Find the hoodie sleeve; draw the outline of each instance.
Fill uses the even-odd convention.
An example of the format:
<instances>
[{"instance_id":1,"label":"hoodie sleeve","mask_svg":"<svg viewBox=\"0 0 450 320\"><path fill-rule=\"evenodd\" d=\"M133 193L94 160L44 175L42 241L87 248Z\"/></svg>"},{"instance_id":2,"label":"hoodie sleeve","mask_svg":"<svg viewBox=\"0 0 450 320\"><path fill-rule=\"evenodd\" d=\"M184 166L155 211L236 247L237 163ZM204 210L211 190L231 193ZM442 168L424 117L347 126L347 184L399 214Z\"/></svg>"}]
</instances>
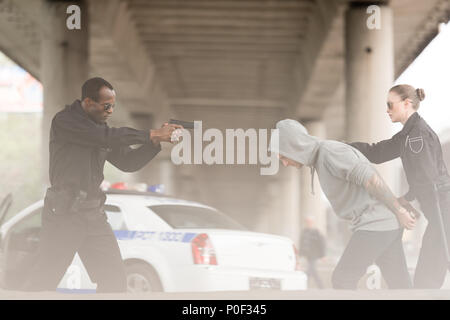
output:
<instances>
[{"instance_id":1,"label":"hoodie sleeve","mask_svg":"<svg viewBox=\"0 0 450 320\"><path fill-rule=\"evenodd\" d=\"M350 182L363 187L366 183L376 172L368 160L361 157L357 154L357 151L353 150L349 147L345 148L340 148L337 150L329 150L324 159L324 164L333 176Z\"/></svg>"}]
</instances>

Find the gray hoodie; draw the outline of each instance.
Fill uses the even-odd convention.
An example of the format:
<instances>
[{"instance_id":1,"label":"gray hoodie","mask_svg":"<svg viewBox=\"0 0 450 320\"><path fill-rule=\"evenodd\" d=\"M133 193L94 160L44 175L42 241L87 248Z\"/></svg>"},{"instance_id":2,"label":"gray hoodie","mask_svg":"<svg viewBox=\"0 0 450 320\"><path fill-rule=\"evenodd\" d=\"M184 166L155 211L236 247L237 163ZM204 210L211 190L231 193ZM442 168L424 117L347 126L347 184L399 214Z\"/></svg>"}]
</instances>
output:
<instances>
[{"instance_id":1,"label":"gray hoodie","mask_svg":"<svg viewBox=\"0 0 450 320\"><path fill-rule=\"evenodd\" d=\"M277 122L276 127L279 131L279 141L272 135L269 150L310 167L312 175L312 185L314 181L314 171L317 172L322 189L338 216L350 222L352 230L387 231L401 228L394 214L383 204L378 200L370 196L364 187L365 183L377 172L365 156L353 147L336 141L324 140L309 135L307 131L298 121L288 119Z\"/></svg>"}]
</instances>

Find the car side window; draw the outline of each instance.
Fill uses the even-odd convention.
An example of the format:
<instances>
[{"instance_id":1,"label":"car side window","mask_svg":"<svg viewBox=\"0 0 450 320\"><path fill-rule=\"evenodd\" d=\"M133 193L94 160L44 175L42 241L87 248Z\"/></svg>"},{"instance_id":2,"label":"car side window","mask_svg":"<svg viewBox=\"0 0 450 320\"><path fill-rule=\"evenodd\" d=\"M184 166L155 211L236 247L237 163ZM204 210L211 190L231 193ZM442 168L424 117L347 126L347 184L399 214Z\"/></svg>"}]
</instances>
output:
<instances>
[{"instance_id":1,"label":"car side window","mask_svg":"<svg viewBox=\"0 0 450 320\"><path fill-rule=\"evenodd\" d=\"M104 206L105 214L106 212L108 222L111 226L114 231L119 230L127 230L126 226L121 208L118 206L109 204Z\"/></svg>"},{"instance_id":2,"label":"car side window","mask_svg":"<svg viewBox=\"0 0 450 320\"><path fill-rule=\"evenodd\" d=\"M215 210L208 208L194 206L178 205L153 205L148 208L157 215L173 228L196 228L219 229L241 230L245 230L245 228L229 217Z\"/></svg>"}]
</instances>

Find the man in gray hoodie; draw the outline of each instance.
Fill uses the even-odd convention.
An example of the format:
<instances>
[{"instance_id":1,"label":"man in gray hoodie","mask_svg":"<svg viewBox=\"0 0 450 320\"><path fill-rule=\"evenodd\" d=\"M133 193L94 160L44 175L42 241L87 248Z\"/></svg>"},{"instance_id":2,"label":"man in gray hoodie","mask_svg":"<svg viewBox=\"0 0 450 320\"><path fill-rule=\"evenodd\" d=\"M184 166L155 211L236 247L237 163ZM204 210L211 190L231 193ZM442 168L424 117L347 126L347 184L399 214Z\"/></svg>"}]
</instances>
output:
<instances>
[{"instance_id":1,"label":"man in gray hoodie","mask_svg":"<svg viewBox=\"0 0 450 320\"><path fill-rule=\"evenodd\" d=\"M312 181L312 189L314 184L314 173L317 172L321 187L331 204L336 214L341 218L349 221L353 234L332 275L333 288L340 289L356 289L359 279L365 274L367 267L375 263L379 266L390 289L408 288L412 287L410 276L408 272L402 242L403 228L412 229L415 225L415 219L413 215L400 205L396 198L375 169L363 154L349 145L335 141L323 140L309 135L306 129L298 122L294 120L286 119L278 122L276 126L279 132L278 136L272 135L269 150L278 154L284 166L292 166L300 168L305 165L311 167Z\"/></svg>"}]
</instances>

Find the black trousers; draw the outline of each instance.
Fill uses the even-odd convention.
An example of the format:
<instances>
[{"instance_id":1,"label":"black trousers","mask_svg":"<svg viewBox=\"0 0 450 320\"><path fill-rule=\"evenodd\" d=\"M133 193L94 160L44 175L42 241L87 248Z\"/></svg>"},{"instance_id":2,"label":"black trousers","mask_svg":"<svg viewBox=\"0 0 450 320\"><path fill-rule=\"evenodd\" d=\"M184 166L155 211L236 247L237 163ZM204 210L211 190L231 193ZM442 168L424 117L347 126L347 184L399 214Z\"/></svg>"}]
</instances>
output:
<instances>
[{"instance_id":1,"label":"black trousers","mask_svg":"<svg viewBox=\"0 0 450 320\"><path fill-rule=\"evenodd\" d=\"M42 215L42 226L37 261L30 273L24 285L23 290L30 291L51 291L55 290L73 259L75 254L78 253L87 271L92 282L97 283L97 292L126 292L126 276L124 266L116 238L107 220L106 215L103 211L83 212L72 214L55 215L44 208Z\"/></svg>"},{"instance_id":2,"label":"black trousers","mask_svg":"<svg viewBox=\"0 0 450 320\"><path fill-rule=\"evenodd\" d=\"M436 289L442 286L449 266L446 258L442 235L437 215L436 206L436 202L431 194L423 194L418 197L421 208L428 222L427 227L422 239L422 243L414 277L414 287L422 289ZM445 230L447 237L447 243L450 248L450 194L447 192L440 195L440 200L441 212Z\"/></svg>"},{"instance_id":3,"label":"black trousers","mask_svg":"<svg viewBox=\"0 0 450 320\"><path fill-rule=\"evenodd\" d=\"M375 263L380 267L383 277L390 289L407 289L412 288L412 283L407 268L402 242L403 229L389 231L356 231L352 236L332 275L332 284L334 289L356 289L358 282L365 273L368 267Z\"/></svg>"}]
</instances>

